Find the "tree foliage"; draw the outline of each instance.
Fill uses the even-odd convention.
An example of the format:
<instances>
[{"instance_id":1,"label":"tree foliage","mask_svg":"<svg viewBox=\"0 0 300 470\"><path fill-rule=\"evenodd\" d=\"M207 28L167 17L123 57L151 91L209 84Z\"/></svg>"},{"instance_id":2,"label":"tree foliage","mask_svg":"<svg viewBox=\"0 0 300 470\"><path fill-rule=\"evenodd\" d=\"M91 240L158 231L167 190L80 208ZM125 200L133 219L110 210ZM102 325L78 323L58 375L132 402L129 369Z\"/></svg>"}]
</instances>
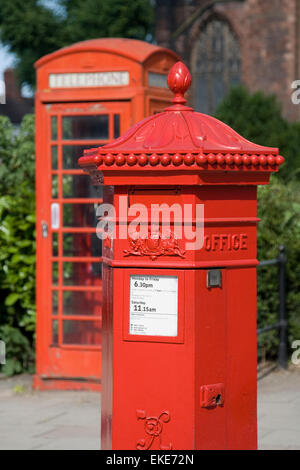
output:
<instances>
[{"instance_id":1,"label":"tree foliage","mask_svg":"<svg viewBox=\"0 0 300 470\"><path fill-rule=\"evenodd\" d=\"M62 0L66 13L65 30L69 43L75 42L92 38L105 37L124 37L145 40L148 33L150 33L153 20L153 10L149 1L145 0L86 0L83 2L80 0Z\"/></svg>"},{"instance_id":2,"label":"tree foliage","mask_svg":"<svg viewBox=\"0 0 300 470\"><path fill-rule=\"evenodd\" d=\"M279 173L280 177L286 180L299 173L300 163L300 123L296 122L290 123L282 117L280 106L275 97L266 95L261 91L251 94L243 86L238 86L231 89L228 95L219 106L216 112L216 117L226 123L245 138L258 144L261 145L279 148L286 161Z\"/></svg>"},{"instance_id":3,"label":"tree foliage","mask_svg":"<svg viewBox=\"0 0 300 470\"><path fill-rule=\"evenodd\" d=\"M100 37L122 37L140 39L144 40L151 31L153 23L153 10L150 0L65 0L57 0L56 7L49 8L46 3L39 0L0 0L0 40L17 56L17 67L21 83L33 86L35 82L34 62L44 55L75 42Z\"/></svg>"},{"instance_id":4,"label":"tree foliage","mask_svg":"<svg viewBox=\"0 0 300 470\"><path fill-rule=\"evenodd\" d=\"M17 59L17 66L21 83L33 85L35 80L34 62L42 56L59 48L65 45L67 39L65 35L63 26L64 19L49 9L44 6L37 0L26 0L25 2L21 0L0 0L0 38L3 43L8 46L10 51L16 55Z\"/></svg>"}]
</instances>

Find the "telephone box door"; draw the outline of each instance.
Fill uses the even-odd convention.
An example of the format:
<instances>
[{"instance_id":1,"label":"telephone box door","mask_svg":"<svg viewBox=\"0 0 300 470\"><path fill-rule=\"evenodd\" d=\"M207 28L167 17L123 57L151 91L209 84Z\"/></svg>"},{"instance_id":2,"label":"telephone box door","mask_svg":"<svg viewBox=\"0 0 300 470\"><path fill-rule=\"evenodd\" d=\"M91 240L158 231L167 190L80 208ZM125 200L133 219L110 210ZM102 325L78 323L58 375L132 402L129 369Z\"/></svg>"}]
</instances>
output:
<instances>
[{"instance_id":1,"label":"telephone box door","mask_svg":"<svg viewBox=\"0 0 300 470\"><path fill-rule=\"evenodd\" d=\"M101 145L113 140L130 127L130 101L123 102L104 102L46 104L42 113L42 123L44 143L44 158L37 158L37 220L37 259L38 267L37 294L38 310L44 314L39 316L37 332L39 349L37 371L41 377L50 379L83 380L100 383L101 373L101 338L102 316L101 244L95 233L97 220L96 213L97 205L102 202L102 191L97 187L90 187L89 178L78 166L77 161L84 149Z\"/></svg>"}]
</instances>

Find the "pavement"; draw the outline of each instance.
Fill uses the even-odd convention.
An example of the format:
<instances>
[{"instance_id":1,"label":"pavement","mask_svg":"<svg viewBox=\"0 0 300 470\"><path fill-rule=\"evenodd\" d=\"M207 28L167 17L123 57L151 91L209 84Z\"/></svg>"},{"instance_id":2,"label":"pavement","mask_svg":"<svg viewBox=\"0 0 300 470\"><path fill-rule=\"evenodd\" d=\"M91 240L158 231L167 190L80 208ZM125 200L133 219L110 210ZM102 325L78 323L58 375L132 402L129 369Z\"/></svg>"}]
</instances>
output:
<instances>
[{"instance_id":1,"label":"pavement","mask_svg":"<svg viewBox=\"0 0 300 470\"><path fill-rule=\"evenodd\" d=\"M5 378L0 379L0 450L41 450L92 450L100 448L100 394L95 392L79 391L33 391L31 387L32 377L28 375L22 375L7 379Z\"/></svg>"},{"instance_id":2,"label":"pavement","mask_svg":"<svg viewBox=\"0 0 300 470\"><path fill-rule=\"evenodd\" d=\"M32 378L28 375L22 375L11 378L0 377L0 450L14 450L18 449L33 450L59 450L63 449L72 450L96 450L100 448L100 394L95 392L79 391L33 391L31 387ZM276 370L266 375L258 381L258 449L275 450L300 449L300 367L293 367L288 371Z\"/></svg>"},{"instance_id":3,"label":"pavement","mask_svg":"<svg viewBox=\"0 0 300 470\"><path fill-rule=\"evenodd\" d=\"M262 450L300 450L300 366L293 366L287 371L277 370L258 381L258 448Z\"/></svg>"}]
</instances>

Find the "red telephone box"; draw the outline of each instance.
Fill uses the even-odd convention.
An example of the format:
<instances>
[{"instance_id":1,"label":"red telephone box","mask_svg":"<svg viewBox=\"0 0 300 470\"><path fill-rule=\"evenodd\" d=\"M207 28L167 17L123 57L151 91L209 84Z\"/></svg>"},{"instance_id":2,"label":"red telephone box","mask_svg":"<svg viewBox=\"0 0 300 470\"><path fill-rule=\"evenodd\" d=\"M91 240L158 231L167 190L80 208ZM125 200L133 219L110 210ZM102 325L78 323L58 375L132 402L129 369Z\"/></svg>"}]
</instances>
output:
<instances>
[{"instance_id":1,"label":"red telephone box","mask_svg":"<svg viewBox=\"0 0 300 470\"><path fill-rule=\"evenodd\" d=\"M82 170L78 169L77 160L83 148L99 146L110 142L146 116L162 110L171 97L166 85L167 71L179 58L173 52L141 41L111 38L85 41L57 51L42 58L36 63L37 75L36 110L36 193L37 215L37 322L36 373L33 386L43 389L52 388L99 388L101 379L101 317L102 313L101 244L95 233L96 221L95 208L102 200L102 188L90 186Z\"/></svg>"},{"instance_id":2,"label":"red telephone box","mask_svg":"<svg viewBox=\"0 0 300 470\"><path fill-rule=\"evenodd\" d=\"M78 164L91 175L95 183L104 183L104 202L113 204L115 216L103 214L102 222L116 221L114 230L108 230L103 245L103 338L102 449L162 450L179 449L255 449L257 444L256 429L256 266L257 184L268 184L270 175L283 161L276 148L262 147L246 140L226 125L210 116L195 112L185 105L184 93L192 82L188 71L180 61L171 70L167 83L175 94L172 105L159 114L147 118L114 142L101 148L85 151ZM139 230L131 232L135 211L139 213ZM161 205L163 217L155 218L154 204ZM196 238L196 245L192 243L191 230ZM168 222L167 209L173 208Z\"/></svg>"}]
</instances>

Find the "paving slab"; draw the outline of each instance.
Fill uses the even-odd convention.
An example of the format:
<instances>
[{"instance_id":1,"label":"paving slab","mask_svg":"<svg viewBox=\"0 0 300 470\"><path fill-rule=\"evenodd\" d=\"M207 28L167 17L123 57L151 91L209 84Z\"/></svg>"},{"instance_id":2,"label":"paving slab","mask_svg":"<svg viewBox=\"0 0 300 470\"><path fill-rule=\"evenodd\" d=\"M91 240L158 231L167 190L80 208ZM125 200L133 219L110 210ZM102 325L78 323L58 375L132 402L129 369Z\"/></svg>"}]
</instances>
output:
<instances>
[{"instance_id":1,"label":"paving slab","mask_svg":"<svg viewBox=\"0 0 300 470\"><path fill-rule=\"evenodd\" d=\"M77 391L33 391L31 386L32 380L31 376L23 375L8 379L1 377L0 382L0 450L22 449L27 450L33 449L64 450L96 450L100 448L100 394L95 392Z\"/></svg>"},{"instance_id":2,"label":"paving slab","mask_svg":"<svg viewBox=\"0 0 300 470\"><path fill-rule=\"evenodd\" d=\"M273 449L284 450L300 450L300 366L291 366L288 371L280 370L276 370L262 379L258 381L258 448L262 450L269 450Z\"/></svg>"},{"instance_id":3,"label":"paving slab","mask_svg":"<svg viewBox=\"0 0 300 470\"><path fill-rule=\"evenodd\" d=\"M41 450L100 450L100 394L96 392L80 391L34 391L31 386L32 377L28 375L22 375L7 379L0 375L0 450L32 449ZM267 450L272 449L283 450L300 449L300 367L294 367L286 371L276 370L258 381L258 448Z\"/></svg>"}]
</instances>

